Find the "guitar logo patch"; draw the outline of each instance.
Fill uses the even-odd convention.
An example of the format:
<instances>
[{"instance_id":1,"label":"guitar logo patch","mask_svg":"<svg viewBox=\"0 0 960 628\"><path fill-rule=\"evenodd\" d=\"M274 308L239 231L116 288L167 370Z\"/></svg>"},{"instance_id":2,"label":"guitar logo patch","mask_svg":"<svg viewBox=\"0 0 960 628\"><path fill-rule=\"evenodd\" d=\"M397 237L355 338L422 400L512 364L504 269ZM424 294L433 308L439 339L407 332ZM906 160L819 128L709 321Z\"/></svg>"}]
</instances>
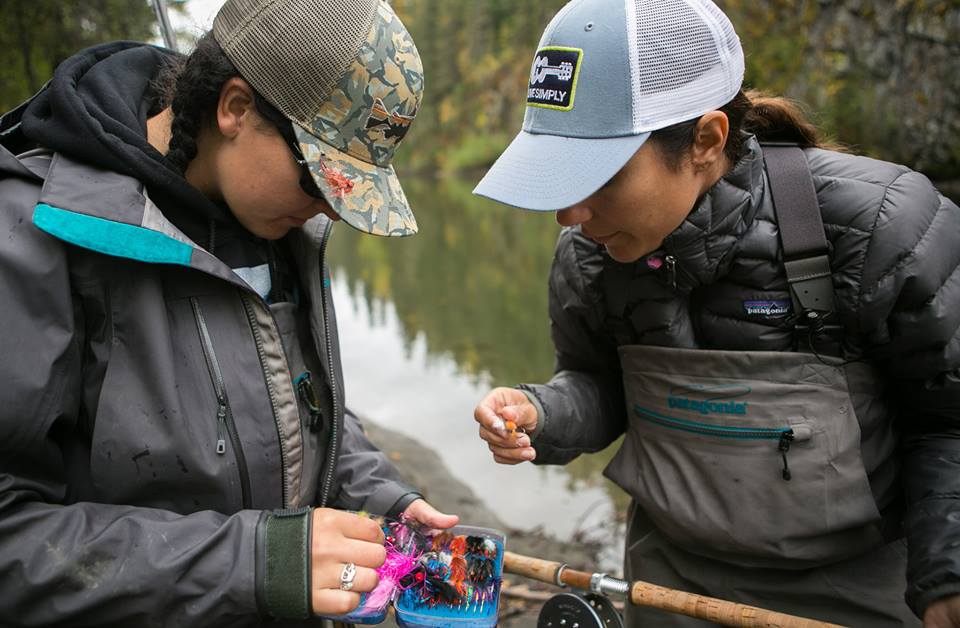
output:
<instances>
[{"instance_id":1,"label":"guitar logo patch","mask_svg":"<svg viewBox=\"0 0 960 628\"><path fill-rule=\"evenodd\" d=\"M573 109L577 81L583 54L582 49L561 47L545 47L537 51L531 70L527 98L527 105L565 111Z\"/></svg>"}]
</instances>

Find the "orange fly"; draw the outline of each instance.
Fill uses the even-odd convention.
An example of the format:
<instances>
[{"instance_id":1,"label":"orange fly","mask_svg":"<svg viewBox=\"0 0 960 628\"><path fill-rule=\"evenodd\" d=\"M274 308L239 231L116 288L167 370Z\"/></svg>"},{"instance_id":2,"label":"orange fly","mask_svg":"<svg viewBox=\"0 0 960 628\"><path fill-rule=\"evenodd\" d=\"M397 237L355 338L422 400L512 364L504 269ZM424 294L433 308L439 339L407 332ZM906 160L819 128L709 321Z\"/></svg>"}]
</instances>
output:
<instances>
[{"instance_id":1,"label":"orange fly","mask_svg":"<svg viewBox=\"0 0 960 628\"><path fill-rule=\"evenodd\" d=\"M350 179L340 171L327 165L321 160L320 167L328 185L332 188L332 192L335 197L342 199L348 194L352 192L354 185Z\"/></svg>"}]
</instances>

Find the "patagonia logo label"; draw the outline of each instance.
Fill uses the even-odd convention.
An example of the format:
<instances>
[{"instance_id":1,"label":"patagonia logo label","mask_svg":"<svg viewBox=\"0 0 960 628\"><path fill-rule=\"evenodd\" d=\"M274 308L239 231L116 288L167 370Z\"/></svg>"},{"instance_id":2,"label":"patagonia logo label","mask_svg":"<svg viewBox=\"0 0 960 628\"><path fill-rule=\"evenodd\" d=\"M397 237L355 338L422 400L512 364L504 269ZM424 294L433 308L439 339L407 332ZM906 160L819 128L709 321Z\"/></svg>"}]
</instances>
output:
<instances>
[{"instance_id":1,"label":"patagonia logo label","mask_svg":"<svg viewBox=\"0 0 960 628\"><path fill-rule=\"evenodd\" d=\"M695 385L681 386L671 391L667 398L668 408L685 410L705 415L713 414L732 415L746 415L748 411L748 401L739 402L734 399L749 395L751 391L750 387L734 384L726 385L722 384L710 386Z\"/></svg>"},{"instance_id":2,"label":"patagonia logo label","mask_svg":"<svg viewBox=\"0 0 960 628\"><path fill-rule=\"evenodd\" d=\"M762 301L744 301L743 303L746 314L750 315L769 316L781 316L789 314L792 310L792 303L788 300L764 300Z\"/></svg>"},{"instance_id":3,"label":"patagonia logo label","mask_svg":"<svg viewBox=\"0 0 960 628\"><path fill-rule=\"evenodd\" d=\"M537 51L531 70L527 98L527 105L565 111L573 109L577 81L583 53L582 49L559 47L545 47Z\"/></svg>"}]
</instances>

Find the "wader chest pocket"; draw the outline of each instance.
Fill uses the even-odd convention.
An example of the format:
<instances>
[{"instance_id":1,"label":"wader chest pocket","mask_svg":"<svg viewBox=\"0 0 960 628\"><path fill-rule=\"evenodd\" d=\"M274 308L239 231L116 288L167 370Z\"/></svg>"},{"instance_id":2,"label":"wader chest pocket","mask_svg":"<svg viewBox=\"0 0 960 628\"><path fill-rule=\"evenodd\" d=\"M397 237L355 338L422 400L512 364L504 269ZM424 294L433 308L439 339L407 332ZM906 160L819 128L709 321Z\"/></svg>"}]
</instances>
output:
<instances>
[{"instance_id":1,"label":"wader chest pocket","mask_svg":"<svg viewBox=\"0 0 960 628\"><path fill-rule=\"evenodd\" d=\"M883 543L875 524L880 519L860 454L860 430L846 386L841 370L807 363L816 358L802 354L684 350L637 346L620 347L629 424L623 445L604 473L627 491L667 538L690 551L746 565L800 568L836 561L862 552Z\"/></svg>"},{"instance_id":2,"label":"wader chest pocket","mask_svg":"<svg viewBox=\"0 0 960 628\"><path fill-rule=\"evenodd\" d=\"M811 429L805 425L792 426L788 424L775 428L748 427L724 425L713 425L706 423L676 418L664 415L647 408L636 405L633 410L639 419L669 429L720 439L730 439L741 442L758 441L769 443L771 452L775 449L780 454L782 461L781 478L787 481L792 479L787 456L791 447L794 442L807 442L811 437Z\"/></svg>"}]
</instances>

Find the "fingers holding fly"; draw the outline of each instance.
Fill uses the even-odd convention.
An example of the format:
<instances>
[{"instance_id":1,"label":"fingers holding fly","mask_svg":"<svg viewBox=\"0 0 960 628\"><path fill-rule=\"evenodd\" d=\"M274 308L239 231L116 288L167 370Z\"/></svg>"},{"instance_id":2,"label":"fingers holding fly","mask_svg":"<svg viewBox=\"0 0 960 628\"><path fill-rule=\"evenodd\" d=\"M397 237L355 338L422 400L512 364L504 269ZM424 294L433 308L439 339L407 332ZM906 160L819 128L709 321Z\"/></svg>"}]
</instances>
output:
<instances>
[{"instance_id":1,"label":"fingers holding fly","mask_svg":"<svg viewBox=\"0 0 960 628\"><path fill-rule=\"evenodd\" d=\"M519 448L515 447L504 448L488 444L488 446L493 455L496 462L503 464L517 464L522 462L531 461L536 458L536 452L534 448L528 446Z\"/></svg>"},{"instance_id":2,"label":"fingers holding fly","mask_svg":"<svg viewBox=\"0 0 960 628\"><path fill-rule=\"evenodd\" d=\"M475 408L474 415L475 420L480 424L481 428L484 428L490 432L495 434L506 435L507 431L505 423L498 413L501 406L495 408L491 405L486 404L486 399L482 403Z\"/></svg>"},{"instance_id":3,"label":"fingers holding fly","mask_svg":"<svg viewBox=\"0 0 960 628\"><path fill-rule=\"evenodd\" d=\"M529 447L531 443L530 438L527 434L519 432L502 434L493 431L481 425L478 430L480 438L492 446L507 449L513 449L521 447Z\"/></svg>"},{"instance_id":4,"label":"fingers holding fly","mask_svg":"<svg viewBox=\"0 0 960 628\"><path fill-rule=\"evenodd\" d=\"M503 433L507 430L502 413L504 409L529 402L526 396L522 391L513 388L499 387L489 392L476 407L474 413L475 420L492 431Z\"/></svg>"}]
</instances>

